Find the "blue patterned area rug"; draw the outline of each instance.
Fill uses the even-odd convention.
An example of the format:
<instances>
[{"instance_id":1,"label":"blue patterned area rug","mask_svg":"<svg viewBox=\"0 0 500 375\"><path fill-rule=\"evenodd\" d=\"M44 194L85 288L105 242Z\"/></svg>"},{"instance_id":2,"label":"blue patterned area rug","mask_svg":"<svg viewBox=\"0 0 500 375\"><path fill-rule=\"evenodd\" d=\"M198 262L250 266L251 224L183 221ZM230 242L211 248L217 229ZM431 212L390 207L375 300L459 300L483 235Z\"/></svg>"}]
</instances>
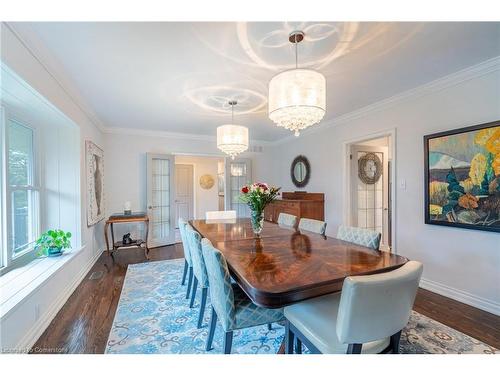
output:
<instances>
[{"instance_id":1,"label":"blue patterned area rug","mask_svg":"<svg viewBox=\"0 0 500 375\"><path fill-rule=\"evenodd\" d=\"M182 259L135 264L128 267L116 313L106 347L106 354L147 354L151 353L164 354L203 354L207 353L222 354L223 330L218 324L214 339L213 350L206 353L205 349L210 311L210 304L208 299L204 323L201 329L196 329L199 307L199 299L192 310L185 298L186 286L180 285L184 263ZM413 311L408 325L403 331L401 339L401 353L494 353L498 350L451 328ZM277 353L284 336L284 327L278 324L273 324L273 329L269 331L266 325L234 332L232 353L249 354Z\"/></svg>"}]
</instances>

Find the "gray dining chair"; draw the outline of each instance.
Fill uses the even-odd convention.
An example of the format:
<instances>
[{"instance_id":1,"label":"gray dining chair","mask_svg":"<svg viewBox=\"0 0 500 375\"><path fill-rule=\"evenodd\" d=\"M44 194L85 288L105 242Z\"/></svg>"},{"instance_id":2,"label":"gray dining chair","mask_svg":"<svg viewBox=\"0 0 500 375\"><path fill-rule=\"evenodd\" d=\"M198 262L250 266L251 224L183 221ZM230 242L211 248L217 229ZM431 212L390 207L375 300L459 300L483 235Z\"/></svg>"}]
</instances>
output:
<instances>
[{"instance_id":1,"label":"gray dining chair","mask_svg":"<svg viewBox=\"0 0 500 375\"><path fill-rule=\"evenodd\" d=\"M281 212L278 217L278 222L277 220L278 225L286 227L295 228L297 224L297 217L293 215Z\"/></svg>"},{"instance_id":2,"label":"gray dining chair","mask_svg":"<svg viewBox=\"0 0 500 375\"><path fill-rule=\"evenodd\" d=\"M210 327L206 345L206 351L211 350L217 321L219 321L224 331L224 354L230 354L232 346L233 331L246 328L267 324L269 328L270 323L284 321L283 313L283 309L269 309L257 306L252 302L238 285L230 282L231 280L226 260L222 253L212 245L210 241L204 238L201 242L203 254L207 269L210 287L209 289L212 308Z\"/></svg>"},{"instance_id":3,"label":"gray dining chair","mask_svg":"<svg viewBox=\"0 0 500 375\"><path fill-rule=\"evenodd\" d=\"M181 285L184 285L186 281L186 276L188 279L188 284L186 294L186 299L190 298L189 297L193 278L193 272L191 256L189 245L186 235L186 225L188 224L183 218L179 218L178 221L179 230L181 238L181 241L183 245L184 258L185 260L183 274L182 278Z\"/></svg>"},{"instance_id":4,"label":"gray dining chair","mask_svg":"<svg viewBox=\"0 0 500 375\"><path fill-rule=\"evenodd\" d=\"M201 248L201 235L196 231L193 228L190 224L186 224L186 235L190 247L194 276L191 294L190 308L194 306L198 284L201 289L201 296L199 316L198 320L197 327L201 329L205 309L208 291L209 283L206 267Z\"/></svg>"},{"instance_id":5,"label":"gray dining chair","mask_svg":"<svg viewBox=\"0 0 500 375\"><path fill-rule=\"evenodd\" d=\"M327 223L326 222L318 220L306 218L301 218L299 222L298 229L302 231L303 230L325 235Z\"/></svg>"},{"instance_id":6,"label":"gray dining chair","mask_svg":"<svg viewBox=\"0 0 500 375\"><path fill-rule=\"evenodd\" d=\"M402 329L407 325L411 313L423 268L421 263L414 261L409 261L398 269L386 273L364 276L347 277L344 282L341 293L330 294L285 307L284 312L286 318L285 353L293 353L294 338L297 337L296 348L299 354L302 349L302 343L313 353L326 353L330 354L341 353L353 354L368 353L399 353L399 343Z\"/></svg>"},{"instance_id":7,"label":"gray dining chair","mask_svg":"<svg viewBox=\"0 0 500 375\"><path fill-rule=\"evenodd\" d=\"M380 243L381 237L381 233L371 230L363 228L345 226L341 225L338 230L337 237L338 239L371 248L375 250L379 250Z\"/></svg>"}]
</instances>

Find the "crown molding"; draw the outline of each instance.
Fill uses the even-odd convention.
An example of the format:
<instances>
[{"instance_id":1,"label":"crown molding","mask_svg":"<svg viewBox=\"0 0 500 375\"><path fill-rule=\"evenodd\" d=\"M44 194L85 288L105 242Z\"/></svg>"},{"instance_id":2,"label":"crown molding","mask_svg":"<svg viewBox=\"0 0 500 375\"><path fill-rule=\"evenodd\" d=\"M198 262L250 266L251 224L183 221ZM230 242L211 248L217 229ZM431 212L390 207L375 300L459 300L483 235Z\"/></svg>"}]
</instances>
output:
<instances>
[{"instance_id":1,"label":"crown molding","mask_svg":"<svg viewBox=\"0 0 500 375\"><path fill-rule=\"evenodd\" d=\"M500 70L500 56L495 57L448 75L444 76L432 81L403 92L353 111L305 130L300 134L306 136L321 132L334 126L339 126L354 120L385 109L409 100L414 99L440 91L467 81L495 71ZM277 141L270 142L270 146L285 144L297 139L293 134Z\"/></svg>"},{"instance_id":2,"label":"crown molding","mask_svg":"<svg viewBox=\"0 0 500 375\"><path fill-rule=\"evenodd\" d=\"M36 40L32 37L22 36L23 32L19 30L9 22L2 22L4 25L28 52L48 74L62 90L70 100L95 127L102 132L104 132L106 127L104 125L95 113L90 109L88 105L84 104L82 97L73 87L63 72L59 71L57 75L47 61L51 61L51 58L38 40Z\"/></svg>"}]
</instances>

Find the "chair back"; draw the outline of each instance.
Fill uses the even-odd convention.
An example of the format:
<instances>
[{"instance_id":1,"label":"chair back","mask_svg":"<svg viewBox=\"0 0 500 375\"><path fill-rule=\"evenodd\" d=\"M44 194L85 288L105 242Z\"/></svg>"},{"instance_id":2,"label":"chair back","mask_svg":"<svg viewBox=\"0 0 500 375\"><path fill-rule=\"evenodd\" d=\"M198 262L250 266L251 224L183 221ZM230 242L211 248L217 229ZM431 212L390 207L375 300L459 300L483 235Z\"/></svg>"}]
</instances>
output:
<instances>
[{"instance_id":1,"label":"chair back","mask_svg":"<svg viewBox=\"0 0 500 375\"><path fill-rule=\"evenodd\" d=\"M227 211L207 211L205 217L206 215L206 220L228 219L235 219L236 217L236 211L234 210L231 210Z\"/></svg>"},{"instance_id":2,"label":"chair back","mask_svg":"<svg viewBox=\"0 0 500 375\"><path fill-rule=\"evenodd\" d=\"M396 270L385 273L363 276L347 277L344 282L341 294L337 318L336 332L340 342L344 344L361 344L389 337L401 330L407 325L414 302L423 268L420 262L410 261Z\"/></svg>"},{"instance_id":3,"label":"chair back","mask_svg":"<svg viewBox=\"0 0 500 375\"><path fill-rule=\"evenodd\" d=\"M193 272L197 279L200 287L205 288L209 286L209 282L206 268L205 263L202 252L201 245L201 235L188 223L186 226L186 235L190 250L193 268Z\"/></svg>"},{"instance_id":4,"label":"chair back","mask_svg":"<svg viewBox=\"0 0 500 375\"><path fill-rule=\"evenodd\" d=\"M374 231L362 228L343 226L341 225L338 230L337 237L338 239L371 248L375 250L379 250L380 243L381 237L381 233Z\"/></svg>"},{"instance_id":5,"label":"chair back","mask_svg":"<svg viewBox=\"0 0 500 375\"><path fill-rule=\"evenodd\" d=\"M281 212L278 217L278 225L283 226L295 228L297 224L297 217L293 215Z\"/></svg>"},{"instance_id":6,"label":"chair back","mask_svg":"<svg viewBox=\"0 0 500 375\"><path fill-rule=\"evenodd\" d=\"M203 255L205 260L210 286L209 290L210 296L210 301L216 313L219 320L225 331L231 331L235 326L236 320L235 316L234 293L232 288L230 276L225 258L221 252L213 246L209 240L204 238L201 242Z\"/></svg>"},{"instance_id":7,"label":"chair back","mask_svg":"<svg viewBox=\"0 0 500 375\"><path fill-rule=\"evenodd\" d=\"M311 219L305 218L301 218L299 222L299 227L298 225L299 230L303 230L325 235L327 223L322 221Z\"/></svg>"},{"instance_id":8,"label":"chair back","mask_svg":"<svg viewBox=\"0 0 500 375\"><path fill-rule=\"evenodd\" d=\"M178 223L181 239L183 246L184 255L185 259L188 264L188 265L192 266L192 262L191 257L189 245L186 235L186 226L188 223L182 218L178 218Z\"/></svg>"}]
</instances>

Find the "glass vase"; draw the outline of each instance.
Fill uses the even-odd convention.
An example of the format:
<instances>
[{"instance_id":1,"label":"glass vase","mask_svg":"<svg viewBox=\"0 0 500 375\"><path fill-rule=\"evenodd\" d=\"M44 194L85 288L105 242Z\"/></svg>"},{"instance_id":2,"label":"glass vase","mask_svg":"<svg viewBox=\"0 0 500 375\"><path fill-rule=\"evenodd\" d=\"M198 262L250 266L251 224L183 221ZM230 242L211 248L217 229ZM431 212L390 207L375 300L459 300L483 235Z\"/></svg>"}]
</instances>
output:
<instances>
[{"instance_id":1,"label":"glass vase","mask_svg":"<svg viewBox=\"0 0 500 375\"><path fill-rule=\"evenodd\" d=\"M263 212L260 212L252 211L251 215L251 219L252 229L254 233L257 237L261 234L263 228L264 222L264 217Z\"/></svg>"}]
</instances>

